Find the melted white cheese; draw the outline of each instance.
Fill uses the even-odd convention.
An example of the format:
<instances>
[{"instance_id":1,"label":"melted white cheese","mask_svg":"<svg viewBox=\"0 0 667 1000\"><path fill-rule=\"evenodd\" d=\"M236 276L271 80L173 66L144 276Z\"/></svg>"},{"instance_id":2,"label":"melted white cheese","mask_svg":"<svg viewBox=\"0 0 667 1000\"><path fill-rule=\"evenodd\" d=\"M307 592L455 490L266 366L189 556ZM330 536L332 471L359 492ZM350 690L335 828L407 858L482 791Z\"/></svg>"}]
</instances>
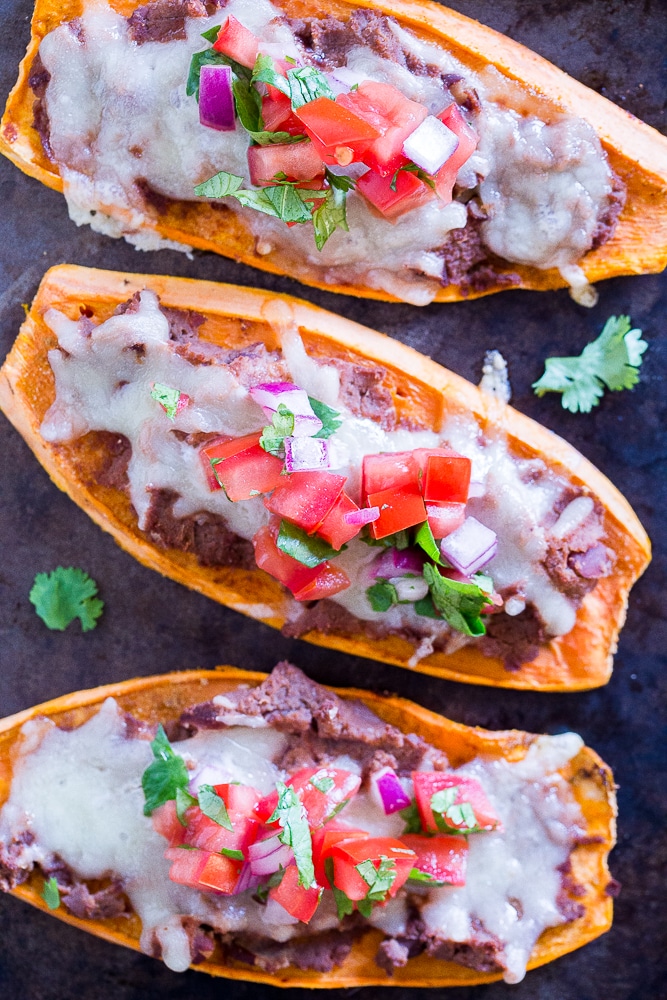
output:
<instances>
[{"instance_id":1,"label":"melted white cheese","mask_svg":"<svg viewBox=\"0 0 667 1000\"><path fill-rule=\"evenodd\" d=\"M82 879L119 878L142 924L141 947L150 954L158 941L167 966L182 972L190 963L190 950L182 919L191 916L223 933L248 930L284 940L299 933L298 925L272 922L276 916L253 900L250 893L229 897L202 894L169 880L169 862L163 858L166 843L143 814L142 773L153 758L148 740L126 738L124 719L114 700L109 698L94 717L76 730L64 731L45 719L26 723L14 760L11 793L0 815L0 843L28 830L34 834L34 842L23 849L21 864L50 863L57 855ZM464 887L431 889L422 893L422 914L429 931L443 938L462 942L474 936L472 921L477 919L503 942L508 982L521 980L530 952L542 929L563 922L556 900L562 884L558 868L567 858L581 815L567 783L556 773L583 745L578 735L539 738L521 763L478 759L458 770L479 780L503 823L505 832L471 835L467 882ZM226 730L205 732L173 746L200 780L247 782L266 795L286 774L277 763L287 748L288 738L275 730L232 727ZM377 836L399 836L404 825L397 815L386 816L369 793L358 793L341 817ZM376 910L370 921L390 935L403 932L408 910L403 892L385 908ZM316 931L338 926L331 895L327 894L311 926ZM346 755L333 764L359 773L359 766Z\"/></svg>"},{"instance_id":2,"label":"melted white cheese","mask_svg":"<svg viewBox=\"0 0 667 1000\"><path fill-rule=\"evenodd\" d=\"M143 529L154 489L171 489L179 495L173 511L180 518L205 510L223 516L230 529L248 541L270 519L261 497L239 502L229 502L223 490L209 491L198 449L178 440L172 431L221 433L238 436L260 430L267 418L235 376L222 365L192 365L173 351L167 323L154 292L143 291L138 312L114 316L84 336L79 325L52 308L44 318L57 337L61 348L48 352L56 383L56 400L46 414L40 430L44 440L55 443L73 440L93 429L125 434L133 448L128 470L131 500ZM469 500L469 512L498 534L498 553L488 567L497 590L513 586L525 600L534 602L551 635L565 634L575 625L575 605L555 588L542 564L549 542L544 524L565 484L543 467L538 478L521 477L531 464L511 457L504 433L484 437L473 416L450 418L438 433L403 429L388 431L372 420L350 415L337 398L339 379L335 366L318 365L305 353L301 339L284 314L277 312L273 318L285 348L282 356L294 380L341 411L346 419L330 439L335 469L348 477L345 489L354 500L360 501L360 472L364 455L448 444L473 460L473 479L482 485L483 495ZM446 623L417 616L411 605L397 605L383 613L373 611L364 593L373 581L371 566L379 551L355 537L335 560L351 579L352 586L331 598L361 619L381 622L393 630L411 626L429 631L424 647L415 655L420 659L432 652L431 639L450 631ZM179 389L190 397L190 403L171 421L150 393L154 381ZM581 516L591 502L583 497L577 508ZM136 343L145 345L141 354L131 348ZM454 644L468 641L457 635L450 640ZM293 601L295 615L301 607Z\"/></svg>"},{"instance_id":3,"label":"melted white cheese","mask_svg":"<svg viewBox=\"0 0 667 1000\"><path fill-rule=\"evenodd\" d=\"M194 186L222 169L249 179L246 154L250 138L240 126L233 132L220 132L200 125L197 102L184 92L191 56L205 46L200 32L221 21L221 16L189 19L186 39L138 45L131 40L126 20L101 1L84 7L77 34L64 24L48 34L40 45L40 56L51 77L44 99L50 126L50 143L60 171L73 220L114 236L124 235L140 249L184 246L159 238L135 182L144 178L156 192L174 199L195 200ZM508 110L508 83L499 74L476 76L441 49L393 25L402 46L444 73L460 73L484 100L484 112L475 122L481 137L479 149L459 173L460 184L472 190L481 178L481 195L490 216L483 229L489 248L506 259L539 267L560 267L569 282L573 267L589 247L599 211L611 189L609 165L594 132L583 120L565 116L547 124L533 115ZM258 253L279 258L287 271L329 283L363 284L421 306L432 300L441 284L442 259L438 252L452 230L466 225L466 208L459 201L445 207L436 199L390 223L376 214L362 197L352 193L348 203L349 234L338 229L318 253L310 224L288 228L281 222L229 201L257 237ZM355 79L389 82L436 114L451 101L438 76L419 76L360 45L348 51L346 68ZM296 41L276 8L265 0L232 0L224 8L262 38L262 50L278 59L299 57Z\"/></svg>"}]
</instances>

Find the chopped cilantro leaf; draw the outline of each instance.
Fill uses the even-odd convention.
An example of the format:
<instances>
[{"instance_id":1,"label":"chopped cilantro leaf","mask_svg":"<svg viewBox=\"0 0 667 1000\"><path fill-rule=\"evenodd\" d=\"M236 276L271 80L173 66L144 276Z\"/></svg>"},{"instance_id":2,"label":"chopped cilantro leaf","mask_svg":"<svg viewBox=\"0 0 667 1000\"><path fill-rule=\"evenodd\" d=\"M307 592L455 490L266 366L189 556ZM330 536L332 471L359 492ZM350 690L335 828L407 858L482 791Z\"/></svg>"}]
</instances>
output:
<instances>
[{"instance_id":1,"label":"chopped cilantro leaf","mask_svg":"<svg viewBox=\"0 0 667 1000\"><path fill-rule=\"evenodd\" d=\"M159 403L166 413L169 418L173 421L178 413L188 401L188 397L179 390L154 381L151 390L151 397Z\"/></svg>"},{"instance_id":2,"label":"chopped cilantro leaf","mask_svg":"<svg viewBox=\"0 0 667 1000\"><path fill-rule=\"evenodd\" d=\"M199 91L201 67L206 64L229 64L229 60L220 53L211 48L193 54L190 65L186 86L186 96L195 96L199 101ZM216 32L220 29L217 27Z\"/></svg>"},{"instance_id":3,"label":"chopped cilantro leaf","mask_svg":"<svg viewBox=\"0 0 667 1000\"><path fill-rule=\"evenodd\" d=\"M326 877L333 892L334 900L336 905L338 920L341 921L344 917L353 913L354 909L354 902L341 890L334 885L334 867L333 858L328 857L324 863Z\"/></svg>"},{"instance_id":4,"label":"chopped cilantro leaf","mask_svg":"<svg viewBox=\"0 0 667 1000\"><path fill-rule=\"evenodd\" d=\"M288 69L287 76L293 111L320 97L326 97L333 100L335 96L324 74L313 66L306 66L295 69Z\"/></svg>"},{"instance_id":5,"label":"chopped cilantro leaf","mask_svg":"<svg viewBox=\"0 0 667 1000\"><path fill-rule=\"evenodd\" d=\"M415 613L421 616L436 619L441 618L441 616L436 609L431 596L430 593L418 601L414 602L413 606Z\"/></svg>"},{"instance_id":6,"label":"chopped cilantro leaf","mask_svg":"<svg viewBox=\"0 0 667 1000\"><path fill-rule=\"evenodd\" d=\"M632 388L638 383L642 357L648 345L641 337L642 330L631 328L630 317L621 315L609 317L598 338L587 345L578 357L554 357L546 360L544 374L533 385L536 394L541 397L547 392L562 392L562 406L571 412L590 412L603 395L605 386L613 391Z\"/></svg>"},{"instance_id":7,"label":"chopped cilantro leaf","mask_svg":"<svg viewBox=\"0 0 667 1000\"><path fill-rule=\"evenodd\" d=\"M404 821L406 825L402 832L403 834L412 833L422 833L422 825L418 807L414 801L410 806L400 811L399 814Z\"/></svg>"},{"instance_id":8,"label":"chopped cilantro leaf","mask_svg":"<svg viewBox=\"0 0 667 1000\"><path fill-rule=\"evenodd\" d=\"M215 25L215 26L201 33L201 37L213 44L216 42L219 33L222 25Z\"/></svg>"},{"instance_id":9,"label":"chopped cilantro leaf","mask_svg":"<svg viewBox=\"0 0 667 1000\"><path fill-rule=\"evenodd\" d=\"M341 425L343 421L339 412L330 407L326 404L309 396L308 399L315 415L321 421L323 426L317 434L313 435L314 438L323 439L328 439Z\"/></svg>"},{"instance_id":10,"label":"chopped cilantro leaf","mask_svg":"<svg viewBox=\"0 0 667 1000\"><path fill-rule=\"evenodd\" d=\"M233 860L237 860L244 861L244 856L242 851L224 847L219 849L218 853L224 856Z\"/></svg>"},{"instance_id":11,"label":"chopped cilantro leaf","mask_svg":"<svg viewBox=\"0 0 667 1000\"><path fill-rule=\"evenodd\" d=\"M373 904L386 901L387 893L391 888L396 878L395 862L382 854L377 870L371 860L363 861L354 867L369 887L366 897L362 900L358 901L357 906L362 915L370 917Z\"/></svg>"},{"instance_id":12,"label":"chopped cilantro leaf","mask_svg":"<svg viewBox=\"0 0 667 1000\"><path fill-rule=\"evenodd\" d=\"M361 536L363 541L368 545L386 548L393 547L400 551L410 547L410 536L407 529L403 529L398 532L384 537L380 539L375 539L369 533L365 533Z\"/></svg>"},{"instance_id":13,"label":"chopped cilantro leaf","mask_svg":"<svg viewBox=\"0 0 667 1000\"><path fill-rule=\"evenodd\" d=\"M309 568L314 568L339 554L348 547L344 545L340 550L336 550L323 539L315 535L310 536L299 527L282 519L276 542L278 549Z\"/></svg>"},{"instance_id":14,"label":"chopped cilantro leaf","mask_svg":"<svg viewBox=\"0 0 667 1000\"><path fill-rule=\"evenodd\" d=\"M433 875L416 868L412 868L408 877L410 881L419 882L425 882L430 884L433 886L441 886L446 885L444 881L437 880Z\"/></svg>"},{"instance_id":15,"label":"chopped cilantro leaf","mask_svg":"<svg viewBox=\"0 0 667 1000\"><path fill-rule=\"evenodd\" d=\"M197 196L215 199L234 195L241 187L243 183L243 177L224 171L220 171L215 175L197 186L195 186L194 191Z\"/></svg>"},{"instance_id":16,"label":"chopped cilantro leaf","mask_svg":"<svg viewBox=\"0 0 667 1000\"><path fill-rule=\"evenodd\" d=\"M419 527L415 534L415 543L420 546L433 561L442 566L441 554L428 521L424 521Z\"/></svg>"},{"instance_id":17,"label":"chopped cilantro leaf","mask_svg":"<svg viewBox=\"0 0 667 1000\"><path fill-rule=\"evenodd\" d=\"M274 60L267 54L259 53L256 60L252 73L252 84L259 82L269 84L277 89L287 96L290 96L290 86L288 80L276 70Z\"/></svg>"},{"instance_id":18,"label":"chopped cilantro leaf","mask_svg":"<svg viewBox=\"0 0 667 1000\"><path fill-rule=\"evenodd\" d=\"M394 605L398 603L398 594L394 585L385 579L378 579L376 583L369 587L366 591L367 598L373 610L377 612L386 612Z\"/></svg>"},{"instance_id":19,"label":"chopped cilantro leaf","mask_svg":"<svg viewBox=\"0 0 667 1000\"><path fill-rule=\"evenodd\" d=\"M326 168L325 176L330 186L326 192L326 198L313 210L313 220L315 240L317 249L321 251L326 242L337 228L349 231L346 214L346 203L347 193L354 184L350 178L334 174Z\"/></svg>"},{"instance_id":20,"label":"chopped cilantro leaf","mask_svg":"<svg viewBox=\"0 0 667 1000\"><path fill-rule=\"evenodd\" d=\"M410 163L398 168L393 175L390 185L390 190L395 192L397 189L398 176L400 172L408 172L413 173L424 183L434 191L436 186L433 177L414 163Z\"/></svg>"},{"instance_id":21,"label":"chopped cilantro leaf","mask_svg":"<svg viewBox=\"0 0 667 1000\"><path fill-rule=\"evenodd\" d=\"M309 783L313 785L317 790L324 794L330 791L335 785L334 779L330 776L324 775L320 777L316 774L311 778Z\"/></svg>"},{"instance_id":22,"label":"chopped cilantro leaf","mask_svg":"<svg viewBox=\"0 0 667 1000\"><path fill-rule=\"evenodd\" d=\"M189 782L188 772L184 760L174 752L163 728L160 723L155 739L150 744L155 759L145 770L142 777L142 786L145 798L144 815L151 815L153 811L167 801L176 799L178 790L185 791Z\"/></svg>"},{"instance_id":23,"label":"chopped cilantro leaf","mask_svg":"<svg viewBox=\"0 0 667 1000\"><path fill-rule=\"evenodd\" d=\"M269 890L279 885L284 877L286 869L281 866L278 871L272 874L266 882L258 887L255 894L255 898L264 903L268 897Z\"/></svg>"},{"instance_id":24,"label":"chopped cilantro leaf","mask_svg":"<svg viewBox=\"0 0 667 1000\"><path fill-rule=\"evenodd\" d=\"M302 803L293 788L279 781L275 784L278 792L278 802L274 812L267 822L272 823L277 821L282 828L279 838L282 843L292 847L299 875L298 884L308 889L316 886L312 854L312 840L307 817Z\"/></svg>"},{"instance_id":25,"label":"chopped cilantro leaf","mask_svg":"<svg viewBox=\"0 0 667 1000\"><path fill-rule=\"evenodd\" d=\"M230 831L234 830L224 801L211 785L203 784L198 791L198 800L199 806L203 814L219 825Z\"/></svg>"},{"instance_id":26,"label":"chopped cilantro leaf","mask_svg":"<svg viewBox=\"0 0 667 1000\"><path fill-rule=\"evenodd\" d=\"M51 877L44 882L43 889L41 894L49 910L55 910L59 908L61 900L57 881L55 877Z\"/></svg>"},{"instance_id":27,"label":"chopped cilantro leaf","mask_svg":"<svg viewBox=\"0 0 667 1000\"><path fill-rule=\"evenodd\" d=\"M182 826L187 827L187 822L185 815L188 808L197 804L197 799L190 794L187 790L181 787L177 787L175 793L176 811L177 817Z\"/></svg>"},{"instance_id":28,"label":"chopped cilantro leaf","mask_svg":"<svg viewBox=\"0 0 667 1000\"><path fill-rule=\"evenodd\" d=\"M50 630L64 631L75 618L79 618L83 633L95 628L104 606L104 602L95 596L98 592L97 584L82 569L58 566L52 573L38 573L35 577L34 583L29 595L29 600L34 606L37 614Z\"/></svg>"},{"instance_id":29,"label":"chopped cilantro leaf","mask_svg":"<svg viewBox=\"0 0 667 1000\"><path fill-rule=\"evenodd\" d=\"M265 426L259 441L260 446L267 452L280 458L284 459L285 455L284 448L284 438L293 435L295 420L294 414L281 402L277 411L273 416L271 424Z\"/></svg>"},{"instance_id":30,"label":"chopped cilantro leaf","mask_svg":"<svg viewBox=\"0 0 667 1000\"><path fill-rule=\"evenodd\" d=\"M470 803L466 802L459 803L455 802L459 789L455 786L443 789L433 794L430 804L437 827L441 832L450 834L454 833L467 834L481 831Z\"/></svg>"},{"instance_id":31,"label":"chopped cilantro leaf","mask_svg":"<svg viewBox=\"0 0 667 1000\"><path fill-rule=\"evenodd\" d=\"M485 634L486 629L479 612L488 602L487 596L477 585L458 582L443 576L434 565L426 563L423 569L423 575L429 587L434 605L451 627L467 635L478 636Z\"/></svg>"}]
</instances>

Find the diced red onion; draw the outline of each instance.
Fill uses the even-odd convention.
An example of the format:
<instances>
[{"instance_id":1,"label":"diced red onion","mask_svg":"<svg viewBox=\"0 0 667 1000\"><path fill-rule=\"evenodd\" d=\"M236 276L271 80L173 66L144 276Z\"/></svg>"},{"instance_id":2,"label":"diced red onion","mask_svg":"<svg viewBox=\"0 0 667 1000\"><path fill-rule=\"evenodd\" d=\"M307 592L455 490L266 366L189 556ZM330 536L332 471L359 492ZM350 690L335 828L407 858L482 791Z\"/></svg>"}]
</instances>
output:
<instances>
[{"instance_id":1,"label":"diced red onion","mask_svg":"<svg viewBox=\"0 0 667 1000\"><path fill-rule=\"evenodd\" d=\"M278 833L273 836L250 845L248 849L248 856L252 874L260 876L270 875L279 870L280 867L285 867L293 861L293 853L291 847L281 844Z\"/></svg>"},{"instance_id":2,"label":"diced red onion","mask_svg":"<svg viewBox=\"0 0 667 1000\"><path fill-rule=\"evenodd\" d=\"M372 574L374 578L381 577L387 579L406 573L422 574L424 558L419 553L412 549L399 550L394 548L385 550L372 566Z\"/></svg>"},{"instance_id":3,"label":"diced red onion","mask_svg":"<svg viewBox=\"0 0 667 1000\"><path fill-rule=\"evenodd\" d=\"M386 815L390 815L411 805L411 800L403 788L394 770L390 766L375 772L371 775L371 787L380 801Z\"/></svg>"},{"instance_id":4,"label":"diced red onion","mask_svg":"<svg viewBox=\"0 0 667 1000\"><path fill-rule=\"evenodd\" d=\"M455 133L441 121L433 115L428 115L418 126L403 143L403 153L426 172L433 176L453 154L459 146L459 140Z\"/></svg>"},{"instance_id":5,"label":"diced red onion","mask_svg":"<svg viewBox=\"0 0 667 1000\"><path fill-rule=\"evenodd\" d=\"M232 88L232 75L230 66L218 64L204 64L201 68L199 98L199 111L200 123L207 127L221 131L230 131L235 130L235 115Z\"/></svg>"},{"instance_id":6,"label":"diced red onion","mask_svg":"<svg viewBox=\"0 0 667 1000\"><path fill-rule=\"evenodd\" d=\"M249 863L244 863L241 870L237 884L235 888L235 893L240 893L257 887L262 882L262 877L252 873L251 866Z\"/></svg>"},{"instance_id":7,"label":"diced red onion","mask_svg":"<svg viewBox=\"0 0 667 1000\"><path fill-rule=\"evenodd\" d=\"M330 468L329 445L327 440L310 437L286 437L284 441L285 451L285 468L288 473L300 471L314 471Z\"/></svg>"},{"instance_id":8,"label":"diced red onion","mask_svg":"<svg viewBox=\"0 0 667 1000\"><path fill-rule=\"evenodd\" d=\"M497 534L474 518L469 516L460 527L442 540L440 548L443 556L454 568L465 575L471 575L489 562L497 552Z\"/></svg>"},{"instance_id":9,"label":"diced red onion","mask_svg":"<svg viewBox=\"0 0 667 1000\"><path fill-rule=\"evenodd\" d=\"M349 91L353 86L357 86L369 78L367 74L353 70L345 66L333 68L330 74L333 80L341 84Z\"/></svg>"},{"instance_id":10,"label":"diced red onion","mask_svg":"<svg viewBox=\"0 0 667 1000\"><path fill-rule=\"evenodd\" d=\"M364 508L344 514L343 519L346 523L354 525L364 525L378 520L380 516L380 510L378 506Z\"/></svg>"},{"instance_id":11,"label":"diced red onion","mask_svg":"<svg viewBox=\"0 0 667 1000\"><path fill-rule=\"evenodd\" d=\"M481 497L484 495L485 489L484 482L481 480L471 480L469 487L468 499Z\"/></svg>"},{"instance_id":12,"label":"diced red onion","mask_svg":"<svg viewBox=\"0 0 667 1000\"><path fill-rule=\"evenodd\" d=\"M274 926L291 925L299 923L298 918L293 916L287 912L283 906L270 896L267 900L262 917L263 921Z\"/></svg>"},{"instance_id":13,"label":"diced red onion","mask_svg":"<svg viewBox=\"0 0 667 1000\"><path fill-rule=\"evenodd\" d=\"M399 602L414 602L422 599L428 594L429 588L423 576L414 577L404 576L389 578L389 583L393 585L396 591Z\"/></svg>"},{"instance_id":14,"label":"diced red onion","mask_svg":"<svg viewBox=\"0 0 667 1000\"><path fill-rule=\"evenodd\" d=\"M189 785L189 789L192 794L196 794L201 785L206 784L213 786L229 780L229 775L228 771L214 764L204 762L198 766L190 778Z\"/></svg>"},{"instance_id":15,"label":"diced red onion","mask_svg":"<svg viewBox=\"0 0 667 1000\"><path fill-rule=\"evenodd\" d=\"M307 393L293 384L284 383L265 383L254 386L249 389L250 397L261 406L265 414L270 418L277 412L280 405L284 405L295 417L293 436L297 437L312 436L322 429L323 424L315 415L310 404Z\"/></svg>"}]
</instances>

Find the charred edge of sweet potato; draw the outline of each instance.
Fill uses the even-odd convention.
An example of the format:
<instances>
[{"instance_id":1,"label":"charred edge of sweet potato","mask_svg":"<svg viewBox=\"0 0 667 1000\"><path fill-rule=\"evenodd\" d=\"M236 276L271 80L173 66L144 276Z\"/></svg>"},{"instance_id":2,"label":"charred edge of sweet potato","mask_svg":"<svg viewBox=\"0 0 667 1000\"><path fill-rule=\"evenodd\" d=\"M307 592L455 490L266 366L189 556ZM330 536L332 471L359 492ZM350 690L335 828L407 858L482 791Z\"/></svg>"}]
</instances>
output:
<instances>
[{"instance_id":1,"label":"charred edge of sweet potato","mask_svg":"<svg viewBox=\"0 0 667 1000\"><path fill-rule=\"evenodd\" d=\"M425 0L386 0L379 8L370 0L334 0L321 11L346 19L354 8L369 7L397 18L402 25L426 40L445 45L474 71L489 65L499 70L509 81L508 85L523 87L517 99L549 114L569 112L585 118L595 127L614 169L627 185L627 201L611 240L585 255L580 264L591 282L614 276L661 271L667 264L667 139L662 135L518 43L454 11ZM171 202L162 214L155 211L146 225L165 238L224 255L277 275L289 272L307 285L346 294L395 302L395 297L377 290L346 285L331 285L298 273L298 262L279 265L257 253L255 239L237 214L225 207L199 203ZM38 132L32 127L34 98L28 83L32 63L44 34L80 14L86 0L36 0L30 44L20 68L18 81L10 95L0 127L0 150L26 173L61 191L63 184L57 170L44 151ZM566 285L557 269L546 271L507 263L507 270L520 275L520 288L540 290L556 289ZM435 301L456 301L488 294L510 286L500 283L480 291L452 285L439 290ZM311 16L320 12L302 0L285 0L279 5L291 16ZM127 17L142 0L114 0L112 6Z\"/></svg>"},{"instance_id":2,"label":"charred edge of sweet potato","mask_svg":"<svg viewBox=\"0 0 667 1000\"><path fill-rule=\"evenodd\" d=\"M528 968L540 966L576 949L604 933L612 924L613 904L607 890L611 880L607 858L616 841L616 805L612 772L593 750L586 747L561 772L570 783L586 822L586 837L572 852L572 875L587 891L576 900L584 905L584 914L573 922L545 930L535 946ZM63 727L75 728L90 718L106 697L115 697L123 708L144 721L175 720L186 706L229 691L240 684L259 685L266 675L223 666L214 671L194 671L137 679L68 695L0 721L0 807L8 796L11 779L11 755L21 726L31 718L44 715ZM273 974L232 961L226 964L220 950L194 968L219 976L286 987L333 988L378 985L441 987L485 983L502 978L422 955L388 977L374 963L374 956L382 935L373 930L357 940L342 966L327 974L290 968ZM455 723L405 699L354 689L332 689L343 698L358 699L388 723L418 735L447 754L455 767L480 754L520 760L536 736L520 731L492 732ZM110 941L139 951L140 922L137 916L96 921L78 919L60 908L53 914L65 922ZM44 880L35 874L30 881L14 890L14 895L43 910L47 909L41 894Z\"/></svg>"},{"instance_id":3,"label":"charred edge of sweet potato","mask_svg":"<svg viewBox=\"0 0 667 1000\"><path fill-rule=\"evenodd\" d=\"M84 308L101 322L137 289L151 287L166 305L200 311L207 317L201 335L223 345L235 344L239 335L265 338L274 347L277 337L268 320L295 322L312 353L371 361L385 366L400 418L436 428L445 413L472 412L484 426L503 426L517 454L540 457L553 469L597 497L605 509L606 540L617 556L614 575L599 581L580 606L573 631L544 645L537 658L516 672L507 672L499 660L483 656L471 645L449 655L435 652L412 669L442 677L502 687L559 690L587 689L605 683L610 677L612 656L624 618L629 590L650 560L650 543L634 512L615 487L571 446L511 407L501 408L473 385L396 341L297 299L252 289L160 276L132 275L64 265L51 269L44 278L20 334L0 373L0 406L36 454L55 483L140 562L232 608L280 629L286 620L289 602L281 585L259 570L201 567L192 554L156 548L139 529L126 495L93 482L91 472L99 458L84 438L67 445L50 445L39 436L40 422L54 395L54 384L46 353L56 342L43 320L44 311L54 306L76 319ZM411 644L397 636L373 641L364 636L310 632L305 637L313 643L406 667L415 650Z\"/></svg>"}]
</instances>

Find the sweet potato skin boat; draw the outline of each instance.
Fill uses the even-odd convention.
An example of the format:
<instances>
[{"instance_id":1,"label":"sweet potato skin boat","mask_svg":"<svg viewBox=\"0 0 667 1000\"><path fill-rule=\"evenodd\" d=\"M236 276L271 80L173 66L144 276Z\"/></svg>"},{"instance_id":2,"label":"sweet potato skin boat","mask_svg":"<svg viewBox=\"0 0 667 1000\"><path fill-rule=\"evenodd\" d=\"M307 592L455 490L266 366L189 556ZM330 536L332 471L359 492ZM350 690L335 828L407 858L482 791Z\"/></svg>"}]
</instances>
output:
<instances>
[{"instance_id":1,"label":"sweet potato skin boat","mask_svg":"<svg viewBox=\"0 0 667 1000\"><path fill-rule=\"evenodd\" d=\"M524 89L523 99L537 113L567 112L585 118L597 132L611 165L627 186L627 201L612 238L579 262L590 283L618 275L658 272L667 267L667 139L652 128L572 78L524 46L475 21L429 0L386 0L379 6L371 0L333 0L319 11L302 0L281 0L279 6L291 17L305 17L324 12L345 20L355 8L369 8L397 18L401 24L423 39L445 46L476 72L490 66ZM162 211L153 210L155 231L164 238L201 249L210 250L273 273L287 273L310 285L347 294L392 301L386 293L364 287L329 285L299 273L299 261L282 262L281 267L256 252L255 238L236 213L222 212L204 203L174 202ZM24 171L54 189L63 190L57 167L46 156L38 133L32 126L34 96L28 84L31 66L43 36L62 23L78 16L87 0L36 0L29 46L20 68L18 81L10 94L0 128L0 151ZM558 288L565 284L559 272L508 264L507 270L519 275L521 288L543 290ZM478 292L452 285L439 289L436 301L454 301L502 290L505 285L498 283ZM112 0L112 7L128 17L143 0ZM118 209L107 206L109 213L118 216Z\"/></svg>"},{"instance_id":2,"label":"sweet potato skin boat","mask_svg":"<svg viewBox=\"0 0 667 1000\"><path fill-rule=\"evenodd\" d=\"M483 427L502 428L515 455L542 458L552 470L593 494L605 509L606 544L617 554L614 574L599 581L580 606L573 631L544 645L535 660L510 673L499 660L484 656L471 645L448 655L437 651L419 662L415 669L441 677L494 686L556 691L590 689L608 681L619 631L624 621L629 590L650 560L650 542L631 507L610 481L569 444L531 419L489 397L472 384L401 343L301 300L258 290L171 277L125 274L62 264L46 273L14 346L0 372L0 407L24 438L55 483L140 562L236 610L280 629L286 622L289 601L281 585L260 570L201 566L192 553L156 547L139 528L127 495L93 480L101 456L87 436L68 444L52 445L42 439L38 429L56 391L46 352L57 344L43 317L46 309L57 308L75 320L85 310L100 323L137 290L152 288L165 306L194 310L206 316L202 337L235 349L262 339L271 350L279 343L272 323L295 323L311 356L380 363L385 369L399 420L426 428L439 428L444 414L473 414ZM310 631L304 637L313 643L407 667L415 648L397 635L380 639Z\"/></svg>"},{"instance_id":3,"label":"sweet potato skin boat","mask_svg":"<svg viewBox=\"0 0 667 1000\"><path fill-rule=\"evenodd\" d=\"M609 929L612 919L613 902L606 889L611 880L606 859L616 840L616 805L612 772L594 751L585 746L561 772L570 784L586 823L586 842L575 847L571 855L573 877L586 888L586 894L576 899L585 906L583 915L574 922L546 930L536 944L527 969L541 966L589 942ZM24 723L35 717L48 717L61 727L74 728L86 722L107 697L115 697L123 709L148 722L176 720L187 706L228 692L240 684L257 686L267 675L226 666L211 671L198 670L130 680L68 695L0 721L0 809L10 793L12 748ZM492 982L502 977L422 955L410 960L406 967L396 969L391 979L375 966L373 958L381 937L380 932L371 931L356 942L343 965L329 974L290 968L272 973L224 959L217 948L212 957L193 967L214 975L286 987L334 988L380 985L444 987ZM354 689L333 689L343 698L360 700L383 720L406 731L415 733L447 754L453 766L459 766L479 754L520 761L536 736L518 730L494 732L460 725L402 698ZM76 918L60 907L54 916L106 940L139 950L140 921L136 916L93 921ZM14 895L46 912L47 908L41 894L44 879L37 874L13 890Z\"/></svg>"}]
</instances>

